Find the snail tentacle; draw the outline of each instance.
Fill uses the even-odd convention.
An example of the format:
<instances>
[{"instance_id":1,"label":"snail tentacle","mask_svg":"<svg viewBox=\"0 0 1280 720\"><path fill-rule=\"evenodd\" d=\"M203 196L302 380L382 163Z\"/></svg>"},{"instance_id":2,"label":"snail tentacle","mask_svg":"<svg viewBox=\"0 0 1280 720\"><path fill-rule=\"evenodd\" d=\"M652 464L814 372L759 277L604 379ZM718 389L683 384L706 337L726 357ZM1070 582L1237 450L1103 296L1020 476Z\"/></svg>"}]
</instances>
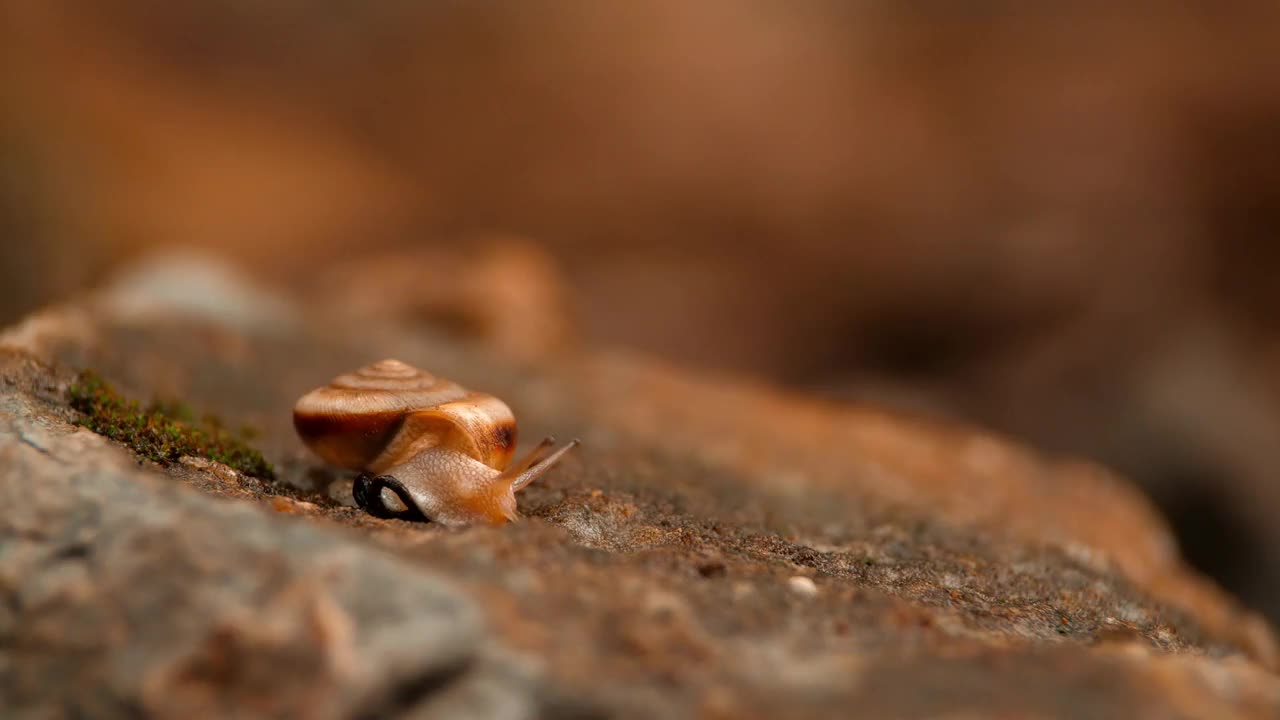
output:
<instances>
[{"instance_id":1,"label":"snail tentacle","mask_svg":"<svg viewBox=\"0 0 1280 720\"><path fill-rule=\"evenodd\" d=\"M512 492L518 491L540 477L557 464L564 455L580 444L579 440L575 439L529 467L517 473L508 472L503 474L504 478L511 477L511 488Z\"/></svg>"},{"instance_id":2,"label":"snail tentacle","mask_svg":"<svg viewBox=\"0 0 1280 720\"><path fill-rule=\"evenodd\" d=\"M554 445L555 441L554 437L547 437L523 457L505 470L506 475L517 475L544 460L550 449Z\"/></svg>"}]
</instances>

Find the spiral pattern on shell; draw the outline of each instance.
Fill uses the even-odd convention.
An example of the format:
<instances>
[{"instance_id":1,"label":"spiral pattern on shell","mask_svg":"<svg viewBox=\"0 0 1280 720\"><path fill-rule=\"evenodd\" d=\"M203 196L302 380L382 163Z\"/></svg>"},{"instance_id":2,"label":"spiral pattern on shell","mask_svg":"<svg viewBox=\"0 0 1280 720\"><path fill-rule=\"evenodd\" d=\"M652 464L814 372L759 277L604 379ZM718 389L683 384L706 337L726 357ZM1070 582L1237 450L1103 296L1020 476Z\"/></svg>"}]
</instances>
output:
<instances>
[{"instance_id":1,"label":"spiral pattern on shell","mask_svg":"<svg viewBox=\"0 0 1280 720\"><path fill-rule=\"evenodd\" d=\"M515 420L509 408L494 396L475 392L397 360L387 359L338 376L325 386L311 391L298 400L294 408L295 429L309 447L328 462L354 470L379 469L424 444L448 445L498 470L505 466L515 446ZM411 428L406 432L406 421L412 418Z\"/></svg>"},{"instance_id":2,"label":"spiral pattern on shell","mask_svg":"<svg viewBox=\"0 0 1280 720\"><path fill-rule=\"evenodd\" d=\"M466 398L471 393L457 384L440 378L397 360L387 359L338 376L326 386L315 390L302 397L295 407L295 412L381 412L429 407Z\"/></svg>"}]
</instances>

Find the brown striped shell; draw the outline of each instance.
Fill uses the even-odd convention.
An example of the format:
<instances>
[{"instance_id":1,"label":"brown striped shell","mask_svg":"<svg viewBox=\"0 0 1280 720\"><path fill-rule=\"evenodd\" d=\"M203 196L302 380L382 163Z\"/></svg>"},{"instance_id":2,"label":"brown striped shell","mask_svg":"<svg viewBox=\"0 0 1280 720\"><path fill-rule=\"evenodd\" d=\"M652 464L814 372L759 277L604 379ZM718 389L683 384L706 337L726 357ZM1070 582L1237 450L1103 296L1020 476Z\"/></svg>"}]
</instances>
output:
<instances>
[{"instance_id":1,"label":"brown striped shell","mask_svg":"<svg viewBox=\"0 0 1280 720\"><path fill-rule=\"evenodd\" d=\"M442 446L453 449L501 472L509 464L516 445L516 426L513 414L506 404L493 396L472 391L397 360L387 359L336 377L329 384L305 394L294 406L294 426L305 444L328 463L351 469L378 473L395 466L424 449Z\"/></svg>"}]
</instances>

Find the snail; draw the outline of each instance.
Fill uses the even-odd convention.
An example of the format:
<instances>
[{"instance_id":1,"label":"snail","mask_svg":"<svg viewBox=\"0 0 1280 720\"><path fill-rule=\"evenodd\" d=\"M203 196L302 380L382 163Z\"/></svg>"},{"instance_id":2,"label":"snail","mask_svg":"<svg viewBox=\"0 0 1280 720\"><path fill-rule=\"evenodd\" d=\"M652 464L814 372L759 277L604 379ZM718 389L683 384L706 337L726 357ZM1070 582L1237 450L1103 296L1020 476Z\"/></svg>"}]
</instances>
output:
<instances>
[{"instance_id":1,"label":"snail","mask_svg":"<svg viewBox=\"0 0 1280 720\"><path fill-rule=\"evenodd\" d=\"M375 516L431 520L445 525L500 524L517 519L515 493L545 473L578 444L576 440L552 451L554 440L549 437L514 464L510 464L516 445L516 424L511 409L498 398L470 390L399 361L387 359L337 377L300 398L294 408L294 422L298 435L313 452L331 464L362 472L352 487L357 504Z\"/></svg>"}]
</instances>

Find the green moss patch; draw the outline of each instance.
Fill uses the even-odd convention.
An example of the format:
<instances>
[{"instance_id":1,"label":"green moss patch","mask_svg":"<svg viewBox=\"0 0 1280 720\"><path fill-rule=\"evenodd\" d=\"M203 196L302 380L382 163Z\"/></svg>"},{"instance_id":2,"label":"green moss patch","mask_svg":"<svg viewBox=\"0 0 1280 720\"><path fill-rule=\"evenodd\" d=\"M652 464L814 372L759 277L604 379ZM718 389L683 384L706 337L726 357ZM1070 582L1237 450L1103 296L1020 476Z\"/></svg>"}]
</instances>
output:
<instances>
[{"instance_id":1,"label":"green moss patch","mask_svg":"<svg viewBox=\"0 0 1280 720\"><path fill-rule=\"evenodd\" d=\"M201 457L225 464L245 474L267 479L274 479L274 470L258 451L244 443L253 433L246 428L237 433L229 432L214 416L206 416L198 422L191 408L182 403L155 402L144 408L136 401L123 397L93 371L83 371L69 389L70 405L80 413L75 423L126 445L143 457L164 465L175 462L183 456Z\"/></svg>"}]
</instances>

